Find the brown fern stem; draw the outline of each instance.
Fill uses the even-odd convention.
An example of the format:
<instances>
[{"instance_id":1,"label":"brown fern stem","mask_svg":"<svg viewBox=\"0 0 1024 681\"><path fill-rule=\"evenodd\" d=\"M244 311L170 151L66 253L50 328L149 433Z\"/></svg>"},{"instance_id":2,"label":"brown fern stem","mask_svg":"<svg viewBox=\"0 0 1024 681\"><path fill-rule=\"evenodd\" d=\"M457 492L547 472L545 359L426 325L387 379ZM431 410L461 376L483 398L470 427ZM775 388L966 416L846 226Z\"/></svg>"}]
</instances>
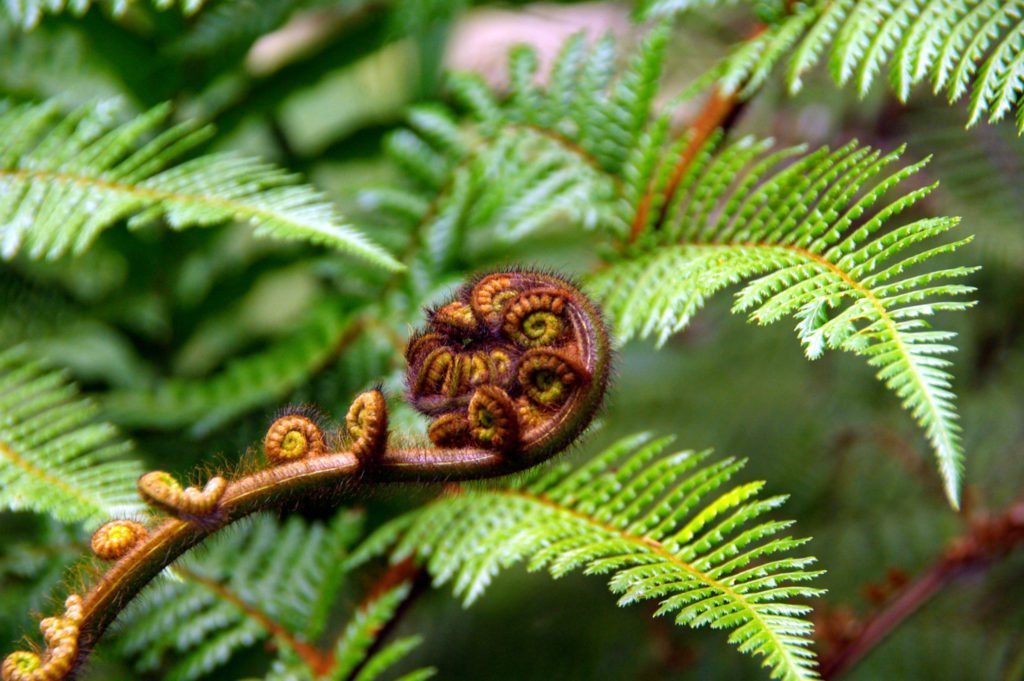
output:
<instances>
[{"instance_id":1,"label":"brown fern stem","mask_svg":"<svg viewBox=\"0 0 1024 681\"><path fill-rule=\"evenodd\" d=\"M92 543L95 554L113 563L84 596L70 595L63 614L40 623L48 647L42 652L22 651L7 656L2 669L3 681L55 681L72 676L119 613L154 578L181 555L231 523L262 510L295 507L311 496L384 483L441 483L506 475L533 467L567 448L591 422L603 398L610 369L609 339L598 309L574 286L558 276L525 271L505 271L482 276L461 290L450 303L430 312L428 330L413 337L408 348L408 399L417 410L436 418L429 431L430 445L389 446L387 405L379 390L365 391L351 404L342 433L327 436L311 418L300 412L285 414L272 424L264 440L265 467L235 479L214 476L202 486L183 487L169 474L155 470L139 478L139 492L149 504L165 514L150 528L134 521L116 520L99 529ZM316 671L329 663L322 652L301 645L293 646ZM263 622L268 631L278 632L273 622Z\"/></svg>"},{"instance_id":2,"label":"brown fern stem","mask_svg":"<svg viewBox=\"0 0 1024 681\"><path fill-rule=\"evenodd\" d=\"M716 131L728 129L736 120L744 107L746 99L741 99L737 93L740 87L730 93L724 92L716 86L711 89L707 99L694 121L686 130L687 142L676 161L663 192L664 196L657 217L651 225L652 229L658 230L664 222L673 199L686 172L692 164L700 151ZM655 188L652 184L640 201L630 228L629 243L635 242L641 235L647 226L654 197ZM759 23L751 31L747 39L751 40L760 35L767 29L767 25Z\"/></svg>"},{"instance_id":3,"label":"brown fern stem","mask_svg":"<svg viewBox=\"0 0 1024 681\"><path fill-rule=\"evenodd\" d=\"M316 647L300 639L288 629L254 605L249 603L219 581L210 578L183 567L178 567L175 572L188 581L201 585L221 599L234 605L248 617L257 622L272 636L282 642L291 649L314 671L321 673L330 670L329 657Z\"/></svg>"},{"instance_id":4,"label":"brown fern stem","mask_svg":"<svg viewBox=\"0 0 1024 681\"><path fill-rule=\"evenodd\" d=\"M390 617L382 626L372 633L373 641L367 649L359 663L355 665L347 676L345 681L354 681L376 653L382 649L387 638L394 630L419 596L430 587L430 579L427 570L416 564L412 557L389 566L369 589L359 608L364 611L368 609L382 596L403 583L408 583L411 587Z\"/></svg>"},{"instance_id":5,"label":"brown fern stem","mask_svg":"<svg viewBox=\"0 0 1024 681\"><path fill-rule=\"evenodd\" d=\"M983 516L974 520L968 532L949 543L942 555L934 564L909 584L879 612L857 628L853 636L842 642L821 659L820 673L824 679L836 679L851 669L868 655L896 629L933 598L961 578L986 569L1003 558L1024 543L1024 501L1017 501L997 516Z\"/></svg>"}]
</instances>

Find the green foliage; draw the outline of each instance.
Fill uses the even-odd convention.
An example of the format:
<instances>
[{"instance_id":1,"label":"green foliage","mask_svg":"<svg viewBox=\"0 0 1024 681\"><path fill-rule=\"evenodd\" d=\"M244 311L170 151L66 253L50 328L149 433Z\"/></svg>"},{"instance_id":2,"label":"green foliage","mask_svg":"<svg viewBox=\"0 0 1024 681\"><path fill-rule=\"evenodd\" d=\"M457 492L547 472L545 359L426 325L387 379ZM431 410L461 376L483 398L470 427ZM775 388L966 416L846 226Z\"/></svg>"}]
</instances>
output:
<instances>
[{"instance_id":1,"label":"green foliage","mask_svg":"<svg viewBox=\"0 0 1024 681\"><path fill-rule=\"evenodd\" d=\"M124 613L116 646L120 652L135 657L140 672L171 662L167 679L185 681L200 678L223 665L236 652L272 636L277 647L288 651L291 639L314 643L326 626L334 598L344 578L337 561L356 540L361 526L361 514L343 511L328 524L308 524L296 516L282 523L266 515L255 517L251 522L225 531L202 552L188 556L172 569L174 573L151 588L145 598L135 603ZM275 622L289 637L268 629L267 622Z\"/></svg>"},{"instance_id":2,"label":"green foliage","mask_svg":"<svg viewBox=\"0 0 1024 681\"><path fill-rule=\"evenodd\" d=\"M677 624L733 630L728 639L743 652L761 658L776 679L817 679L810 644L811 624L801 618L811 609L800 602L823 592L803 584L821 573L805 570L815 559L780 556L807 541L779 535L791 522L758 519L784 502L785 496L757 498L764 482L749 483L718 491L744 464L731 458L700 467L709 452L685 451L659 457L671 441L642 435L623 439L575 470L564 463L503 489L472 489L434 502L384 527L352 559L357 562L381 546L398 540L391 559L398 561L414 555L425 562L437 585L450 582L467 604L477 599L498 571L525 560L530 570L547 569L555 578L580 569L589 574L610 574L609 587L623 605L649 600L659 601L658 615L673 615Z\"/></svg>"},{"instance_id":3,"label":"green foliage","mask_svg":"<svg viewBox=\"0 0 1024 681\"><path fill-rule=\"evenodd\" d=\"M91 400L81 398L64 373L47 369L31 357L23 346L0 351L0 507L8 509L27 509L48 513L61 520L97 522L134 513L141 509L134 483L143 470L132 457L132 448L111 425L97 420L98 409Z\"/></svg>"},{"instance_id":4,"label":"green foliage","mask_svg":"<svg viewBox=\"0 0 1024 681\"><path fill-rule=\"evenodd\" d=\"M280 401L305 382L322 367L327 365L361 329L351 318L333 302L316 307L293 333L258 352L235 359L215 375L197 379L173 378L160 383L151 390L112 392L104 403L113 419L122 424L164 428L190 427L195 434L202 434L256 407Z\"/></svg>"},{"instance_id":5,"label":"green foliage","mask_svg":"<svg viewBox=\"0 0 1024 681\"><path fill-rule=\"evenodd\" d=\"M929 79L935 94L943 92L952 104L970 93L968 126L984 119L995 123L1016 111L1018 131L1024 130L1024 4L1018 0L850 0L829 1L821 0L800 8L767 28L761 35L743 45L697 82L694 91L716 80L729 92L742 88L744 96L759 88L769 76L772 69L789 52L786 79L791 92L802 88L804 75L814 66L827 58L830 73L838 85L854 85L863 96L888 63L890 85L902 102L907 100L915 86ZM672 3L665 7L658 3L649 9L648 16L686 9Z\"/></svg>"},{"instance_id":6,"label":"green foliage","mask_svg":"<svg viewBox=\"0 0 1024 681\"><path fill-rule=\"evenodd\" d=\"M334 657L336 665L329 678L333 681L344 681L350 677L355 681L372 681L396 664L421 643L421 638L417 636L399 638L383 647L378 653L368 660L366 658L371 646L377 641L377 632L390 621L401 604L408 596L411 588L407 583L387 591L360 608L349 622L336 644ZM434 672L431 668L413 672L401 679L424 679L433 676Z\"/></svg>"},{"instance_id":7,"label":"green foliage","mask_svg":"<svg viewBox=\"0 0 1024 681\"><path fill-rule=\"evenodd\" d=\"M30 29L37 25L45 14L57 14L68 12L80 16L90 9L94 0L6 0L0 7L0 19L8 18L25 29ZM178 5L184 14L196 13L203 5L206 0L152 0L152 4L155 8L164 10ZM98 3L115 15L123 15L137 0L103 0Z\"/></svg>"},{"instance_id":8,"label":"green foliage","mask_svg":"<svg viewBox=\"0 0 1024 681\"><path fill-rule=\"evenodd\" d=\"M824 148L806 155L798 148L770 152L770 143L747 138L714 153L710 144L683 177L661 229L651 230L619 260L591 277L588 285L614 323L622 342L636 336L656 335L661 343L685 326L709 296L730 285L753 279L736 296L734 311L747 313L760 325L795 316L797 334L809 358L818 358L827 347L866 356L882 381L897 394L925 430L935 452L950 502L958 505L963 456L948 360L940 357L954 351L951 332L931 330L925 319L940 311L963 310L972 304L954 299L974 288L947 282L970 274L975 268L963 267L923 269L919 266L970 241L935 242L958 223L952 218L926 218L893 228L893 219L931 192L935 185L907 191L878 208L873 206L920 169L921 163L889 171L903 150L887 154L851 143L833 152Z\"/></svg>"},{"instance_id":9,"label":"green foliage","mask_svg":"<svg viewBox=\"0 0 1024 681\"><path fill-rule=\"evenodd\" d=\"M436 268L458 262L456 251L480 231L488 243L518 241L565 220L626 240L633 221L641 219L642 239L628 248L604 251L611 264L590 278L590 290L604 304L621 340L657 334L661 343L684 327L709 295L729 285L760 275L739 297L736 307L762 324L795 315L798 335L812 359L829 347L863 354L923 428L934 450L951 504L958 505L963 455L947 359L952 333L929 330L924 318L941 311L966 309L971 303L947 299L972 291L970 287L940 281L969 275L973 268L959 267L903 274L936 256L953 251L968 239L931 246L957 220L935 217L892 228L893 219L929 193L930 187L912 190L865 216L884 195L920 168L912 165L873 182L902 152L886 154L851 145L834 152L823 149L794 161L799 149L769 152L768 143L747 139L719 151L713 142L705 145L680 179L672 175L685 139L667 144L668 119L650 114L666 32L657 29L613 87L608 71L610 44L599 41L589 53L581 38L570 39L553 68L550 87L542 92L534 86L535 62L531 52L520 50L510 56L510 90L504 104L474 78L456 79L451 89L477 119L484 140L467 152L452 121L440 113L419 111L411 119L416 134L402 131L392 138L391 152L423 189L377 201L426 231L426 248ZM502 168L502 182L493 182L493 168ZM486 131L505 131L491 144ZM650 197L647 211L637 209Z\"/></svg>"},{"instance_id":10,"label":"green foliage","mask_svg":"<svg viewBox=\"0 0 1024 681\"><path fill-rule=\"evenodd\" d=\"M589 45L580 33L566 42L551 73L551 85L545 89L535 86L538 62L534 51L521 47L510 54L508 97L501 101L477 75L456 75L449 82L452 96L469 111L475 124L471 134L463 134L453 115L435 107L414 109L410 117L411 129L398 131L388 139L387 152L408 176L410 189L367 192L363 205L384 211L406 228L422 234L425 264L436 271L495 254L507 245L567 224L617 234L627 229L630 207L622 195L618 176L629 173L637 149L650 134L649 126L668 33L665 26L652 32L621 74L615 71L616 52L610 38Z\"/></svg>"},{"instance_id":11,"label":"green foliage","mask_svg":"<svg viewBox=\"0 0 1024 681\"><path fill-rule=\"evenodd\" d=\"M162 105L119 125L117 104L109 102L83 107L65 116L53 104L16 106L0 115L0 133L8 142L0 152L0 252L7 260L22 251L32 258L55 259L69 252L78 254L88 248L100 231L127 217L131 226L139 226L162 216L173 229L212 225L234 219L247 221L268 236L322 244L356 255L387 269L402 269L397 261L354 229L339 222L333 206L317 190L296 183L295 177L269 164L230 154L208 155L173 165L182 155L212 134L209 128L187 123L174 126L141 145L141 140L152 134L167 116L170 108Z\"/></svg>"}]
</instances>

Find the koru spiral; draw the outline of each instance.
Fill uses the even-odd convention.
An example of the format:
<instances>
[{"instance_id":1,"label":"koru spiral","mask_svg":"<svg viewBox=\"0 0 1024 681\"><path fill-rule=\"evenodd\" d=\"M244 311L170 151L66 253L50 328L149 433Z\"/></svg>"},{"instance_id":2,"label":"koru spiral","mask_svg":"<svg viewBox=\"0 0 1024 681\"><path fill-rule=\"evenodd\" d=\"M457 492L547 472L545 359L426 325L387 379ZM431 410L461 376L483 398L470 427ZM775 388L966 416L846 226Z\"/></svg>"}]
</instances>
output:
<instances>
[{"instance_id":1,"label":"koru spiral","mask_svg":"<svg viewBox=\"0 0 1024 681\"><path fill-rule=\"evenodd\" d=\"M272 424L263 441L264 466L231 480L218 474L195 486L184 486L168 473L156 470L139 478L139 493L157 514L148 519L114 520L97 529L91 541L92 554L111 565L84 596L68 596L62 616L45 618L40 624L46 648L9 654L2 666L2 681L57 681L72 676L121 609L160 572L183 553L223 527L254 512L301 502L311 489L328 491L345 485L394 482L438 482L499 476L532 467L567 448L592 420L603 398L610 370L610 349L606 330L596 306L571 283L555 275L529 271L503 271L483 275L458 291L453 300L428 312L427 329L414 335L407 346L407 399L417 410L433 418L424 445L393 447L389 442L387 404L377 389L360 394L348 410L340 433L328 436L315 418L302 410L285 413Z\"/></svg>"}]
</instances>

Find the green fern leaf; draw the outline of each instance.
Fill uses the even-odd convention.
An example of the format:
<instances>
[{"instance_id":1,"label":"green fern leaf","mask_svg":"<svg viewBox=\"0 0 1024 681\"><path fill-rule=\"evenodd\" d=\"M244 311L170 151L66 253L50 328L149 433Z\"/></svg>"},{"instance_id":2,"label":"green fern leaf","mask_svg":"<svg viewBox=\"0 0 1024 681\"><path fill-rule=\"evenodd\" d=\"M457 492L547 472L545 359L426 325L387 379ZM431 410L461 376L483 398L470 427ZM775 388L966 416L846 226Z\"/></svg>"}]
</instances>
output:
<instances>
[{"instance_id":1,"label":"green fern leaf","mask_svg":"<svg viewBox=\"0 0 1024 681\"><path fill-rule=\"evenodd\" d=\"M135 484L142 471L140 464L131 457L132 448L112 425L97 421L98 407L90 401L79 397L76 389L61 372L48 370L32 358L22 346L0 352L0 508L45 512L62 521L86 521L97 524L112 517L124 517L141 511Z\"/></svg>"},{"instance_id":2,"label":"green fern leaf","mask_svg":"<svg viewBox=\"0 0 1024 681\"><path fill-rule=\"evenodd\" d=\"M327 245L395 271L403 266L355 229L340 222L331 204L314 188L296 183L295 177L269 164L229 154L213 154L174 164L181 156L208 135L211 130L190 124L177 125L142 143L168 116L169 106L159 106L127 122L118 124L118 105L108 102L87 106L65 116L51 103L17 106L0 114L0 135L6 142L0 149L0 255L9 259L21 251L30 257L55 259L67 253L80 253L91 244L99 232L126 217L131 227L161 217L174 229L207 226L232 220L246 221L268 236Z\"/></svg>"},{"instance_id":3,"label":"green fern leaf","mask_svg":"<svg viewBox=\"0 0 1024 681\"><path fill-rule=\"evenodd\" d=\"M660 342L682 329L709 296L734 283L749 282L737 295L734 311L749 313L751 320L764 325L790 316L797 320L797 335L811 359L828 349L840 349L864 356L925 431L935 453L951 504L958 504L963 455L946 354L953 352L952 333L930 330L925 319L940 311L963 310L972 304L956 299L974 288L948 282L972 273L976 268L958 267L918 272L935 257L955 250L970 239L935 244L936 240L958 224L952 218L924 219L891 228L891 220L932 191L932 186L905 192L880 208L872 208L890 191L920 169L922 163L883 173L896 162L902 150L887 155L853 143L835 151L823 149L804 155L799 148L769 153L769 143L746 138L713 155L705 154L689 168L662 230L652 230L625 256L591 277L588 286L615 325L621 343L635 337L656 336Z\"/></svg>"},{"instance_id":4,"label":"green fern leaf","mask_svg":"<svg viewBox=\"0 0 1024 681\"><path fill-rule=\"evenodd\" d=\"M121 424L169 429L191 424L193 435L201 435L254 408L279 403L314 374L335 359L341 348L349 345L362 332L362 326L333 299L316 306L293 333L273 343L265 349L233 360L221 371L207 378L171 378L148 390L117 391L108 395L103 403L113 420ZM364 376L378 365L372 363L352 375Z\"/></svg>"},{"instance_id":5,"label":"green fern leaf","mask_svg":"<svg viewBox=\"0 0 1024 681\"><path fill-rule=\"evenodd\" d=\"M367 660L367 653L377 639L379 630L390 620L408 595L411 587L406 583L392 589L369 601L367 605L356 612L336 644L334 660L335 664L330 678L335 681L343 681L352 677L354 681L373 681L399 662L422 642L421 636L411 636L398 639L388 644ZM435 673L431 668L415 671L415 678L430 678Z\"/></svg>"},{"instance_id":6,"label":"green fern leaf","mask_svg":"<svg viewBox=\"0 0 1024 681\"><path fill-rule=\"evenodd\" d=\"M398 561L414 555L423 561L437 584L450 583L467 604L477 599L498 571L525 560L530 570L547 569L555 578L572 571L610 575L609 586L622 605L649 600L659 601L658 615L672 614L678 624L731 629L729 641L770 668L773 677L791 680L817 678L810 636L812 625L803 618L811 608L795 602L815 597L822 591L803 584L821 573L805 570L815 559L782 556L807 540L777 536L792 523L759 519L784 501L785 497L757 498L763 483L744 484L711 497L744 464L730 459L700 467L708 453L681 452L659 457L672 439L653 440L642 434L624 439L575 470L563 463L506 489L473 488L440 500L384 526L352 559L357 564L384 544L398 542L391 559Z\"/></svg>"},{"instance_id":7,"label":"green fern leaf","mask_svg":"<svg viewBox=\"0 0 1024 681\"><path fill-rule=\"evenodd\" d=\"M638 149L650 152L654 141L649 130L668 34L667 25L654 29L616 79L614 46L609 39L589 45L581 35L569 40L552 70L550 87L542 89L534 85L538 61L531 49L514 49L510 56L510 87L507 98L500 100L477 75L455 75L448 81L452 96L471 115L474 124L469 131L459 127L454 116L435 107L413 109L409 128L391 135L385 149L410 180L409 190L365 193L362 202L397 221L425 245L425 266L440 272L462 260L479 260L499 256L510 244L567 225L582 225L588 229L622 234L628 227L619 174L637 175L630 166L639 162Z\"/></svg>"},{"instance_id":8,"label":"green fern leaf","mask_svg":"<svg viewBox=\"0 0 1024 681\"><path fill-rule=\"evenodd\" d=\"M951 104L970 92L968 127L983 119L996 123L1016 110L1018 131L1024 130L1024 0L819 0L770 25L765 32L742 45L701 78L691 91L716 81L727 91L741 91L748 96L765 81L770 70L791 51L786 76L791 91L800 90L805 73L827 56L832 77L839 85L854 84L863 96L888 64L891 85L901 100L906 100L914 86L930 78L936 93L944 90ZM658 16L676 12L693 3L653 3L644 16Z\"/></svg>"},{"instance_id":9,"label":"green fern leaf","mask_svg":"<svg viewBox=\"0 0 1024 681\"><path fill-rule=\"evenodd\" d=\"M356 541L361 525L361 514L343 511L329 524L309 524L296 516L282 523L267 515L258 516L249 523L226 530L203 553L191 554L171 569L174 576L161 580L147 591L147 598L134 602L122 615L118 645L119 652L136 658L139 671L157 668L170 657L173 661L166 678L175 681L191 681L211 672L226 662L231 655L271 636L286 651L293 640L313 642L325 627L334 594L340 586L344 573L336 568L338 559Z\"/></svg>"},{"instance_id":10,"label":"green fern leaf","mask_svg":"<svg viewBox=\"0 0 1024 681\"><path fill-rule=\"evenodd\" d=\"M77 16L83 15L93 4L93 0L6 0L0 6L0 19L7 17L25 30L35 27L45 14L55 15L67 12ZM178 6L185 15L195 14L204 4L206 0L152 0L151 4L158 9L163 10ZM116 16L124 14L136 0L105 0L97 3Z\"/></svg>"},{"instance_id":11,"label":"green fern leaf","mask_svg":"<svg viewBox=\"0 0 1024 681\"><path fill-rule=\"evenodd\" d=\"M864 355L925 431L935 453L950 501L957 505L963 456L948 360L950 334L928 330L924 317L971 305L955 299L972 288L941 281L970 274L971 268L949 268L902 278L903 271L919 270L933 257L957 249L964 241L916 251L956 225L952 219L923 220L889 232L889 222L930 192L930 187L911 191L865 218L865 214L892 188L917 171L919 165L899 170L872 185L872 180L898 157L855 146L803 155L799 148L769 153L769 143L746 140L716 152L717 136L698 151L681 178L672 177L686 138L668 143L668 119L651 112L649 94L657 78L665 33L661 27L651 35L617 84L605 83L607 67L582 68L588 54L603 54L604 42L588 49L580 39L571 40L553 71L550 89L534 86L536 61L526 50L512 52L509 98L502 103L475 77L457 79L455 94L474 115L484 136L473 144L462 143L449 117L404 133L398 161L412 172L422 189L388 201L395 218L422 233L437 269L480 254L466 252L476 237L489 244L508 242L567 223L622 239L632 233L645 235L589 280L591 292L604 303L622 341L655 335L661 342L685 326L707 297L726 286L759 276L739 296L736 308L763 324L794 316L799 337L811 359L832 347ZM830 6L833 22L817 23L806 40L820 40L841 25L839 14L850 2ZM561 81L574 78L599 85L585 97ZM787 29L764 34L789 44L796 36ZM887 30L886 36L864 45L888 45L898 30ZM817 60L824 44L812 44L804 54ZM503 169L501 182L494 182L494 167ZM585 112L573 103L586 100ZM840 60L838 70L853 68Z\"/></svg>"}]
</instances>

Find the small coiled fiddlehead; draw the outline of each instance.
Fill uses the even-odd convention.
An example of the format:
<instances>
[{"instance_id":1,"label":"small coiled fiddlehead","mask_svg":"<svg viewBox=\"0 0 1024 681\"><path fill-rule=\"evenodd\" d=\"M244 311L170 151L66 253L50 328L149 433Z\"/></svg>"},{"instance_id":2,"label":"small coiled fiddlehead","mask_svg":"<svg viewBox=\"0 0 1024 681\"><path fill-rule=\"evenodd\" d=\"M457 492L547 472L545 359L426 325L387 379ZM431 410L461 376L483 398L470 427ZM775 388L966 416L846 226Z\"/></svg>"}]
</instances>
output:
<instances>
[{"instance_id":1,"label":"small coiled fiddlehead","mask_svg":"<svg viewBox=\"0 0 1024 681\"><path fill-rule=\"evenodd\" d=\"M609 339L597 308L576 287L558 276L523 270L485 274L459 291L453 301L428 313L428 326L408 343L407 398L416 409L434 418L424 446L389 446L387 405L380 390L365 391L352 403L338 437L328 437L312 417L300 412L284 414L271 425L263 441L266 466L231 480L215 475L201 486L184 486L162 470L145 474L139 481L140 495L162 515L147 522L113 520L96 531L90 544L96 557L112 564L84 596L72 595L66 601L64 615L41 621L46 649L11 653L2 664L3 681L55 681L71 677L118 614L155 576L185 552L228 524L255 512L299 502L312 490L332 490L344 485L402 482L427 483L493 477L531 468L567 448L590 423L602 402L610 369Z\"/></svg>"}]
</instances>

